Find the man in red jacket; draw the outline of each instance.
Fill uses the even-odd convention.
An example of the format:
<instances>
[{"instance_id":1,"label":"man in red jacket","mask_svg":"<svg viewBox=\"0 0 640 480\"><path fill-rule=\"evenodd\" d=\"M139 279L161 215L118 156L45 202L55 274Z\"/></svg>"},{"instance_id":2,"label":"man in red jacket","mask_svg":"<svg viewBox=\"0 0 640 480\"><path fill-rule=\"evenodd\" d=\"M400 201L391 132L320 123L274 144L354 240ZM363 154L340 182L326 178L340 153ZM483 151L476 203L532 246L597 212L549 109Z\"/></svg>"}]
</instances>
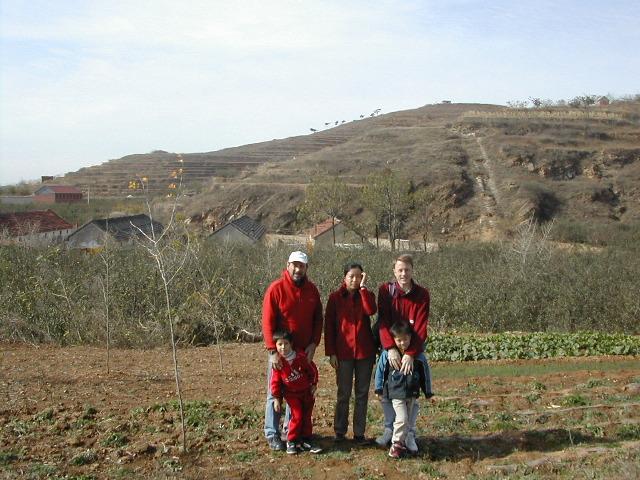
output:
<instances>
[{"instance_id":1,"label":"man in red jacket","mask_svg":"<svg viewBox=\"0 0 640 480\"><path fill-rule=\"evenodd\" d=\"M262 312L262 326L265 345L269 353L267 369L267 395L264 432L271 450L286 450L281 438L279 425L280 421L280 412L275 411L274 405L277 400L273 397L270 387L272 369L282 369L282 362L276 350L273 334L276 330L288 330L292 335L294 345L304 351L309 361L313 360L315 350L321 339L323 319L322 306L318 289L307 277L308 258L305 253L298 251L291 253L281 277L270 285L265 293ZM288 413L285 417L285 430L287 430Z\"/></svg>"},{"instance_id":2,"label":"man in red jacket","mask_svg":"<svg viewBox=\"0 0 640 480\"><path fill-rule=\"evenodd\" d=\"M428 289L417 284L413 279L413 258L409 255L401 255L394 260L393 269L395 281L385 282L379 287L378 301L379 334L382 347L387 351L389 364L395 369L406 375L413 372L414 361L426 361L424 354L424 345L427 340L430 303L430 294ZM410 344L402 355L395 344L393 336L390 331L391 326L397 322L408 323L412 328L413 332ZM385 445L391 440L395 413L390 401L381 399L384 416L384 432L375 440L378 444ZM407 449L412 453L417 453L418 449L416 441L416 423L419 411L417 402L410 413L410 429L405 441Z\"/></svg>"}]
</instances>

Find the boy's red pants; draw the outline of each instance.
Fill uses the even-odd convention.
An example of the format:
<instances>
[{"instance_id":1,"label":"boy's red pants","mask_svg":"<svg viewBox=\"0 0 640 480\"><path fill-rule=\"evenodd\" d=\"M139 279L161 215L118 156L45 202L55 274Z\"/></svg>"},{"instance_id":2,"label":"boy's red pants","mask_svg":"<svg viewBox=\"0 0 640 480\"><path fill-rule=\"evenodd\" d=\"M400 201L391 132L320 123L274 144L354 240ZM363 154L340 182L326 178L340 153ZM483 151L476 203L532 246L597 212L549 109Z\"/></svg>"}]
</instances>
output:
<instances>
[{"instance_id":1,"label":"boy's red pants","mask_svg":"<svg viewBox=\"0 0 640 480\"><path fill-rule=\"evenodd\" d=\"M291 414L288 429L287 441L296 441L305 438L311 437L312 433L312 413L315 401L314 397L308 389L302 392L286 392L284 397L289 407Z\"/></svg>"}]
</instances>

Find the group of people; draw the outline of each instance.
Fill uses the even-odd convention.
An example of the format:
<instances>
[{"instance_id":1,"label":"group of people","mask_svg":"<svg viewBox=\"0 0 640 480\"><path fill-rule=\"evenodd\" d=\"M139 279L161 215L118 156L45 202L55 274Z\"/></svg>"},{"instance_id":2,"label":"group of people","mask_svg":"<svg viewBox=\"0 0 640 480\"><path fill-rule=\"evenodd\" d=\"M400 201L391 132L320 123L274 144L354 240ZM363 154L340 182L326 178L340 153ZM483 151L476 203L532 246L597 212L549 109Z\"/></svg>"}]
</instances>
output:
<instances>
[{"instance_id":1,"label":"group of people","mask_svg":"<svg viewBox=\"0 0 640 480\"><path fill-rule=\"evenodd\" d=\"M305 252L291 252L281 277L269 286L264 297L262 313L262 329L268 355L267 372L267 395L264 432L270 448L294 454L304 451L319 453L322 449L312 442L312 415L318 381L318 371L313 360L323 332L325 336L325 353L336 373L337 395L334 419L335 441L345 441L348 432L350 399L354 390L354 403L352 429L354 441L361 444L369 442L365 435L370 384L375 365L375 393L382 406L384 417L383 432L375 441L381 446L390 446L389 457L400 458L409 453L417 454L416 426L419 410L418 398L421 390L428 399L432 395L430 369L423 351L427 336L430 298L428 290L413 281L413 258L403 254L393 261L394 279L379 286L377 302L374 294L367 286L367 276L361 264L351 262L345 266L342 285L329 296L324 313L318 289L307 277L309 260ZM279 427L284 400L286 404L284 423ZM377 313L377 323L372 326L370 317Z\"/></svg>"}]
</instances>

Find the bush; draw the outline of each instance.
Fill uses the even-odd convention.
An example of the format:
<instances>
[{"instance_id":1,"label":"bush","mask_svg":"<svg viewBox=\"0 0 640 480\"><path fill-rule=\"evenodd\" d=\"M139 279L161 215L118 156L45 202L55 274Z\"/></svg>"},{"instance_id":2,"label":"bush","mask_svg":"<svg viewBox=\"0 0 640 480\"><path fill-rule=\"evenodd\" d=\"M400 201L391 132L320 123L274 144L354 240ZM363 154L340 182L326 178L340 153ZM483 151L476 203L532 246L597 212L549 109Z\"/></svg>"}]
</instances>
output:
<instances>
[{"instance_id":1,"label":"bush","mask_svg":"<svg viewBox=\"0 0 640 480\"><path fill-rule=\"evenodd\" d=\"M415 253L415 279L430 289L432 298L430 324L431 332L463 331L491 333L509 331L576 332L585 330L614 333L639 334L640 290L640 258L635 247L626 248L612 247L599 252L568 253L541 250L533 252L516 251L512 244L467 244L442 246L438 253ZM55 342L61 344L103 344L106 337L106 320L102 286L105 278L104 257L59 249L33 250L18 246L0 246L0 339L8 341ZM170 286L172 313L180 343L192 345L210 344L219 340L235 340L242 329L260 333L262 298L267 287L285 268L289 249L230 247L206 242L192 245L194 252ZM165 344L169 335L161 280L145 252L135 248L110 251L110 289L108 297L112 344L124 347L148 347ZM342 267L349 260L361 261L369 275L371 289L377 292L377 285L392 278L391 267L392 254L369 249L355 252L340 250L317 251L312 253L309 275L319 288L324 304L330 292L338 288L342 279ZM624 239L637 238L640 228L620 229Z\"/></svg>"}]
</instances>

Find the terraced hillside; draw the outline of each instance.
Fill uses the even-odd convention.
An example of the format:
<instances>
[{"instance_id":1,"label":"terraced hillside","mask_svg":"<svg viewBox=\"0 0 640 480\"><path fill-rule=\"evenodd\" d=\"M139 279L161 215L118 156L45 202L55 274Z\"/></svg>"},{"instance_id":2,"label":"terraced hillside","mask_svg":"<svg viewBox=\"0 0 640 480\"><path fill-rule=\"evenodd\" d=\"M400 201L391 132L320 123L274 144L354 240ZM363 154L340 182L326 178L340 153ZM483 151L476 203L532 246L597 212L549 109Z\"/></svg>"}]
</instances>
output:
<instances>
[{"instance_id":1,"label":"terraced hillside","mask_svg":"<svg viewBox=\"0 0 640 480\"><path fill-rule=\"evenodd\" d=\"M181 167L186 191L192 193L183 205L186 215L212 228L237 215L248 214L256 218L272 232L293 233L301 228L296 209L303 200L306 187L314 175L338 176L350 185L364 185L369 174L389 168L411 180L412 189L428 200L413 205L402 236L420 239L427 228L434 239L497 238L508 236L525 219L533 215L540 220L589 221L603 225L636 223L640 216L640 102L624 102L605 107L577 108L513 109L492 105L466 104L430 105L416 109L391 113L348 123L311 134L204 153L182 154L182 164L177 154L162 152L129 156L65 175L65 182L91 189L97 195L137 195L128 186L136 177L146 177L151 193L164 195L176 181L175 174ZM355 224L366 225L369 213L362 205L354 205L349 220Z\"/></svg>"}]
</instances>

